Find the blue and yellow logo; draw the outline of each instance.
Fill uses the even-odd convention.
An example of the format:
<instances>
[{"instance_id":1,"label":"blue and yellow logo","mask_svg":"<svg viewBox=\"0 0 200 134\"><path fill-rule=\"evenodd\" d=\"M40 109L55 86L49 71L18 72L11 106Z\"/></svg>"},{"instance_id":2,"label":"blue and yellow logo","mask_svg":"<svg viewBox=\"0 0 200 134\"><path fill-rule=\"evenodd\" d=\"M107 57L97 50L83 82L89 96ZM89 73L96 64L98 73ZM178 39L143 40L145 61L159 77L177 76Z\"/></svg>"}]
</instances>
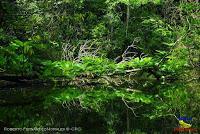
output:
<instances>
[{"instance_id":1,"label":"blue and yellow logo","mask_svg":"<svg viewBox=\"0 0 200 134\"><path fill-rule=\"evenodd\" d=\"M189 117L180 117L178 118L179 120L179 124L181 128L191 128L192 125L185 122L186 121L192 121L192 117L187 118Z\"/></svg>"},{"instance_id":2,"label":"blue and yellow logo","mask_svg":"<svg viewBox=\"0 0 200 134\"><path fill-rule=\"evenodd\" d=\"M177 117L179 124L180 127L178 128L174 128L174 130L172 131L177 132L196 132L199 131L195 128L190 128L193 126L190 124L185 122L188 121L192 121L192 117L187 118L189 117L179 117L178 119Z\"/></svg>"}]
</instances>

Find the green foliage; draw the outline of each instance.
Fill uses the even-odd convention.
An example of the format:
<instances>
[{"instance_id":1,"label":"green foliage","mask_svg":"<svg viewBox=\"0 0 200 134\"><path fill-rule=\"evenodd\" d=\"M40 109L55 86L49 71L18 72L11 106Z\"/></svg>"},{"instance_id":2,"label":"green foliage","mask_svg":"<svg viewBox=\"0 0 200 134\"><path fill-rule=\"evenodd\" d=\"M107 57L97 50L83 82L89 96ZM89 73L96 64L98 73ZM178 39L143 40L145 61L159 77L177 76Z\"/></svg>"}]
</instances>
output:
<instances>
[{"instance_id":1,"label":"green foliage","mask_svg":"<svg viewBox=\"0 0 200 134\"><path fill-rule=\"evenodd\" d=\"M44 67L45 66L43 74L45 76L52 77L56 77L57 75L57 77L61 76L59 77L65 76L69 78L74 78L72 77L76 76L81 73L84 69L83 67L78 64L73 63L75 62L67 61L59 61L61 62L57 61L53 62L49 61L44 61L46 62L43 62Z\"/></svg>"},{"instance_id":2,"label":"green foliage","mask_svg":"<svg viewBox=\"0 0 200 134\"><path fill-rule=\"evenodd\" d=\"M59 108L66 105L79 115L81 110L86 109L86 115L90 109L95 116L90 120L96 120L97 116L106 122L106 127L110 133L124 133L130 124L125 119L129 117L132 124L136 119L132 107L141 106L141 109L134 109L136 113L140 115L142 120L147 119L149 124L155 121L165 118L175 126L173 115L188 115L197 118L199 114L199 56L200 52L199 15L199 3L195 2L151 0L57 0L46 1L44 0L39 1L33 0L18 0L15 2L3 0L0 3L0 74L10 74L28 76L43 76L38 78L47 80L51 78L58 80L62 79L67 80L69 85L74 83L79 86L86 86L86 89L78 89L74 87L69 87L62 90L56 89L42 97L45 101L40 108L44 107L52 114L52 118L59 118L65 114L59 112L54 107ZM10 124L16 127L24 127L22 123L15 125L19 122L14 118L22 119L23 117L27 118L25 124L30 126L41 127L52 121L46 120L50 117L43 118L36 115L32 118L33 111L39 108L31 105L24 110L20 107L0 109L0 121L9 118ZM131 45L135 47L129 50L132 57L129 61L124 61L124 53ZM97 84L103 84L107 86L118 86L118 88L98 88ZM82 114L77 121L87 125L82 119ZM68 125L74 124L67 118L67 123L63 121ZM116 57L120 57L123 61L120 60L115 62ZM146 122L138 123L138 124L144 127ZM120 128L121 126L125 130L114 131ZM136 127L132 130L138 130L137 124L133 127ZM95 89L90 89L89 86L95 86ZM159 120L155 125L162 124ZM142 53L147 56L142 58ZM194 126L198 126L197 120ZM132 114L127 115L131 110ZM63 54L67 58L62 58ZM74 59L72 60L64 60L62 59ZM5 102L0 99L0 103ZM69 109L64 111L69 113ZM123 124L127 122L127 127Z\"/></svg>"},{"instance_id":3,"label":"green foliage","mask_svg":"<svg viewBox=\"0 0 200 134\"><path fill-rule=\"evenodd\" d=\"M72 78L81 74L88 73L92 73L98 75L104 74L114 69L114 66L115 64L106 59L90 57L85 57L83 58L82 59L82 63L80 63L69 61L57 61L53 62L49 61L43 62L43 65L45 65L44 72L44 76L61 76L65 76L69 78Z\"/></svg>"},{"instance_id":4,"label":"green foliage","mask_svg":"<svg viewBox=\"0 0 200 134\"><path fill-rule=\"evenodd\" d=\"M85 65L85 72L89 72L90 74L90 72L98 75L105 74L106 74L113 71L115 69L115 65L114 62L111 61L107 59L99 58L89 57L86 57L82 58L82 63L84 67Z\"/></svg>"},{"instance_id":5,"label":"green foliage","mask_svg":"<svg viewBox=\"0 0 200 134\"><path fill-rule=\"evenodd\" d=\"M136 58L132 60L128 63L129 67L136 68L150 68L154 66L155 66L156 62L152 57L144 57L146 58L141 58L143 59Z\"/></svg>"},{"instance_id":6,"label":"green foliage","mask_svg":"<svg viewBox=\"0 0 200 134\"><path fill-rule=\"evenodd\" d=\"M127 5L140 6L151 2L157 4L158 4L162 1L158 0L116 0L115 2L112 0L108 0L108 2L115 3L123 3Z\"/></svg>"},{"instance_id":7,"label":"green foliage","mask_svg":"<svg viewBox=\"0 0 200 134\"><path fill-rule=\"evenodd\" d=\"M22 73L23 70L25 74L32 71L32 66L30 62L29 64L28 58L32 56L33 53L32 46L30 46L28 42L25 42L25 43L18 40L13 41L15 42L11 42L9 46L3 48L3 57L4 57L6 62L3 64L6 65L8 67L9 71L13 71L19 73L19 74Z\"/></svg>"},{"instance_id":8,"label":"green foliage","mask_svg":"<svg viewBox=\"0 0 200 134\"><path fill-rule=\"evenodd\" d=\"M168 59L166 63L166 64L163 65L162 68L163 71L176 73L181 72L185 69L184 68L188 66L187 53L188 53L186 49L184 48L176 48L178 49L174 49L174 51L171 55L167 57Z\"/></svg>"},{"instance_id":9,"label":"green foliage","mask_svg":"<svg viewBox=\"0 0 200 134\"><path fill-rule=\"evenodd\" d=\"M39 63L35 63L38 62L40 60L38 54L37 56L38 52L39 52L45 49L45 45L40 43L36 43L32 41L27 41L23 42L19 40L13 40L8 46L4 47L1 48L1 64L0 64L6 71L6 72L10 73L23 74L32 75L33 71L33 66ZM37 71L39 71L38 69Z\"/></svg>"},{"instance_id":10,"label":"green foliage","mask_svg":"<svg viewBox=\"0 0 200 134\"><path fill-rule=\"evenodd\" d=\"M105 36L106 34L107 36L108 30L105 26L105 25L101 23L97 25L96 24L95 28L92 29L92 34L94 38L101 38Z\"/></svg>"},{"instance_id":11,"label":"green foliage","mask_svg":"<svg viewBox=\"0 0 200 134\"><path fill-rule=\"evenodd\" d=\"M117 72L121 72L126 73L126 70L133 69L146 69L151 68L155 66L157 62L150 57L139 59L140 58L136 58L128 62L119 63L117 64L107 59L103 58L87 57L83 57L81 63L69 61L57 61L53 62L51 61L47 61L43 62L44 67L43 76L48 77L60 77L73 78L81 75L82 74L92 74L98 76L99 76L116 73Z\"/></svg>"}]
</instances>

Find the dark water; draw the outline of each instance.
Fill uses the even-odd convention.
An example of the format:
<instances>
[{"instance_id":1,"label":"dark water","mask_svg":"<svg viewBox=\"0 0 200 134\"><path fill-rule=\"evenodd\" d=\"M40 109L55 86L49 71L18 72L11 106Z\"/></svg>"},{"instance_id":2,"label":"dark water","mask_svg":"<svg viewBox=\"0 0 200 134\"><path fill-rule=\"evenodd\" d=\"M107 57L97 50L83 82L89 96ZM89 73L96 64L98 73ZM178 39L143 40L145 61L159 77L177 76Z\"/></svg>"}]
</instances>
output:
<instances>
[{"instance_id":1,"label":"dark water","mask_svg":"<svg viewBox=\"0 0 200 134\"><path fill-rule=\"evenodd\" d=\"M107 88L103 87L99 88L86 87L88 88L73 87L71 86L66 88L46 86L36 85L38 86L34 86L2 88L0 90L0 123L1 131L5 133L70 133L93 134L104 134L108 133L111 134L117 133L121 134L129 132L135 134L151 134L157 133L164 134L168 134L172 133L173 129L176 124L173 119L169 119L167 118L163 120L162 118L152 121L142 115L150 112L151 104L143 104L140 102L134 104L135 107L138 107L136 111L138 117L136 117L132 111L123 103L120 92L117 92L117 98L116 95L116 89L112 88ZM24 128L24 130L21 130L9 132L11 128ZM36 128L34 131L30 128ZM37 128L42 128L41 130L37 130ZM50 130L44 130L48 128Z\"/></svg>"}]
</instances>

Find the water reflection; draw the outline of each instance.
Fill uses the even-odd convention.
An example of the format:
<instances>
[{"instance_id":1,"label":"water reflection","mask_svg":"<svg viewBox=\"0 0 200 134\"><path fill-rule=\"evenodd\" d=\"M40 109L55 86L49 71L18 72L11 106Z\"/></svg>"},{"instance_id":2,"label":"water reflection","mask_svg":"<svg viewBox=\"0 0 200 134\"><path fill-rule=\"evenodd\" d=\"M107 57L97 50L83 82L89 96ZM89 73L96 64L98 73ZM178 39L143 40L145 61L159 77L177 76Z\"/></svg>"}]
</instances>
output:
<instances>
[{"instance_id":1,"label":"water reflection","mask_svg":"<svg viewBox=\"0 0 200 134\"><path fill-rule=\"evenodd\" d=\"M154 105L160 98L153 97L153 95L149 95L149 92L141 92L140 90L123 88L103 87L92 87L83 88L71 86L63 88L63 87L31 86L25 87L5 88L0 90L0 125L2 130L6 128L3 127L12 128L32 128L34 127L40 129L36 133L42 133L45 128L49 128L47 131L52 128L56 128L53 130L60 133L64 132L88 134L119 133L123 133L128 132L141 134L146 133L154 133L167 134L171 133L175 127L178 127L177 122L172 116L149 118L149 116L156 109ZM61 129L55 129L57 128L63 128Z\"/></svg>"}]
</instances>

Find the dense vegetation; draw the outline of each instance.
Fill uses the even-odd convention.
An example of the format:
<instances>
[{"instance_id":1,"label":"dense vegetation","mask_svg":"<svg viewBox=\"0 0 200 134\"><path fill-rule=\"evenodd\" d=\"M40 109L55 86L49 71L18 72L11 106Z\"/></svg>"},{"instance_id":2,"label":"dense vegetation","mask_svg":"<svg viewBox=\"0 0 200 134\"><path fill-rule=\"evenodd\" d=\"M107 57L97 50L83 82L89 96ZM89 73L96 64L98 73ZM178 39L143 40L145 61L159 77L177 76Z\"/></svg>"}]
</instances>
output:
<instances>
[{"instance_id":1,"label":"dense vegetation","mask_svg":"<svg viewBox=\"0 0 200 134\"><path fill-rule=\"evenodd\" d=\"M183 116L192 117L191 123L193 128L200 128L200 84L200 34L199 25L200 27L199 13L200 7L198 1L176 0L48 0L1 0L0 5L0 85L1 89L0 98L0 127L17 127L81 127L80 133L151 133L155 132L164 133L171 133L175 127L179 125L177 118ZM26 87L26 83L34 85L39 83L41 90L29 89L31 87ZM24 91L15 92L7 88L14 85L17 90L20 85Z\"/></svg>"}]
</instances>

